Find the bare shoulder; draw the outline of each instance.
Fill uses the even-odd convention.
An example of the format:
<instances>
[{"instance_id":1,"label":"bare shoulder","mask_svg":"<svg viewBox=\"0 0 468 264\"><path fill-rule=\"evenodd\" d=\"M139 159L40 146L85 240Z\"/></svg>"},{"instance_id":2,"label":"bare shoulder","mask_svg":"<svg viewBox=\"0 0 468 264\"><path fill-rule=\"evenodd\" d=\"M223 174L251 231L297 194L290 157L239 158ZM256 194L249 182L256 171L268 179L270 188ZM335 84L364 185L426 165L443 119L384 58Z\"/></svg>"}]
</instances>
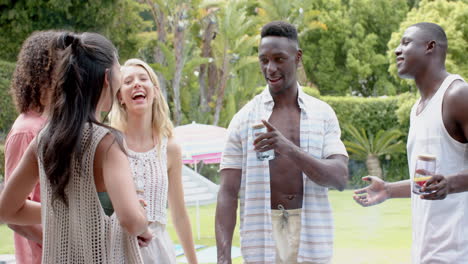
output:
<instances>
[{"instance_id":1,"label":"bare shoulder","mask_svg":"<svg viewBox=\"0 0 468 264\"><path fill-rule=\"evenodd\" d=\"M182 150L180 143L178 141L175 137L172 137L168 139L167 147L167 151L168 155L174 155L172 154L178 155L176 154L181 154Z\"/></svg>"},{"instance_id":2,"label":"bare shoulder","mask_svg":"<svg viewBox=\"0 0 468 264\"><path fill-rule=\"evenodd\" d=\"M444 96L443 111L447 113L451 118L458 123L466 123L468 115L465 114L468 112L468 104L466 103L468 100L468 85L465 81L457 80L449 87Z\"/></svg>"},{"instance_id":3,"label":"bare shoulder","mask_svg":"<svg viewBox=\"0 0 468 264\"><path fill-rule=\"evenodd\" d=\"M181 146L175 137L171 137L168 139L167 146L167 153L168 167L172 167L173 165L178 166L180 166L176 164L181 164L182 162L182 150Z\"/></svg>"},{"instance_id":4,"label":"bare shoulder","mask_svg":"<svg viewBox=\"0 0 468 264\"><path fill-rule=\"evenodd\" d=\"M99 143L96 149L95 156L95 161L98 160L102 160L106 159L110 156L116 157L116 155L125 155L123 151L119 148L119 144L117 143L116 136L111 133L107 133L102 139Z\"/></svg>"},{"instance_id":5,"label":"bare shoulder","mask_svg":"<svg viewBox=\"0 0 468 264\"><path fill-rule=\"evenodd\" d=\"M465 81L457 80L450 86L446 92L445 97L446 103L448 103L451 107L453 103L454 104L460 104L466 108L468 108L468 106L466 103L468 99L468 85Z\"/></svg>"}]
</instances>

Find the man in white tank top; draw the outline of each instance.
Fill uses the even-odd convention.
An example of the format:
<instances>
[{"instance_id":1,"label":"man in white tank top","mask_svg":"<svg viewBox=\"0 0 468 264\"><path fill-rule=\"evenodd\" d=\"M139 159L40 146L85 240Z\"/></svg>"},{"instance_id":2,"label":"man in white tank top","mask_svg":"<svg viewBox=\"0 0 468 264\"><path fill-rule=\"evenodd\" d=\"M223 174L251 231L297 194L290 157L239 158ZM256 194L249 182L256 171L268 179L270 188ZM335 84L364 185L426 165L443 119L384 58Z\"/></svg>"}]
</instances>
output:
<instances>
[{"instance_id":1,"label":"man in white tank top","mask_svg":"<svg viewBox=\"0 0 468 264\"><path fill-rule=\"evenodd\" d=\"M432 194L417 195L411 192L411 180L388 183L376 177L364 177L363 180L372 182L368 187L355 191L354 199L363 206L371 206L382 202L390 198L412 197L413 231L412 264L445 264L468 263L468 191L468 159L468 85L460 76L448 73L445 68L445 60L447 48L447 40L444 30L438 25L431 23L418 23L407 28L395 52L399 77L414 79L422 97L412 107L407 145L408 161L411 179L414 177L417 155L428 154L436 156L436 174L421 189Z\"/></svg>"}]
</instances>

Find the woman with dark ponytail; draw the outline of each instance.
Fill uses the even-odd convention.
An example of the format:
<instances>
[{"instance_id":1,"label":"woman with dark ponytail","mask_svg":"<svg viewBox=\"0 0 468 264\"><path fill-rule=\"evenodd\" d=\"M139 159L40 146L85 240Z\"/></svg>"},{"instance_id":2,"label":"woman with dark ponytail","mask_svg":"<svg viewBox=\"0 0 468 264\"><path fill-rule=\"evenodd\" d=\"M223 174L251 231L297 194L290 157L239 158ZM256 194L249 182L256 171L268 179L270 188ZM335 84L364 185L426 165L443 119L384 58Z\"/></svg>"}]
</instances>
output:
<instances>
[{"instance_id":1,"label":"woman with dark ponytail","mask_svg":"<svg viewBox=\"0 0 468 264\"><path fill-rule=\"evenodd\" d=\"M120 72L116 49L109 40L98 34L92 33L84 33L80 35L65 33L59 37L57 45L63 49L62 59L57 66L56 81L52 96L48 123L27 149L21 161L8 182L0 198L0 221L17 224L34 224L41 223L41 216L43 227L43 263L142 263L137 243L145 247L152 237L147 227L146 213L139 203L131 175L128 159L122 145L122 137L117 131L101 123L100 119L101 112L110 110L113 97L120 86ZM99 200L98 193L108 193L115 213L107 217ZM41 186L41 204L26 199L39 178Z\"/></svg>"}]
</instances>

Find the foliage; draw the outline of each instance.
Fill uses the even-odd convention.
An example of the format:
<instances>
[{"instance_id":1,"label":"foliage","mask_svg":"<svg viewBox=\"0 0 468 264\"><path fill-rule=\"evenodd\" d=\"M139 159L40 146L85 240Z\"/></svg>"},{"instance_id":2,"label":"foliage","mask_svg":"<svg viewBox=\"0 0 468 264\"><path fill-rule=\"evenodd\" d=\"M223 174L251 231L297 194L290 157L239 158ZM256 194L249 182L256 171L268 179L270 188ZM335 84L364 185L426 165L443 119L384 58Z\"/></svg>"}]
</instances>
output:
<instances>
[{"instance_id":1,"label":"foliage","mask_svg":"<svg viewBox=\"0 0 468 264\"><path fill-rule=\"evenodd\" d=\"M385 130L393 128L399 125L395 112L398 108L398 97L394 96L374 98L368 98L347 96L343 97L322 96L320 98L329 104L334 110L339 120L340 124L349 123L358 128L364 128L372 133L375 133L381 129ZM350 135L345 131L343 131L343 139L350 139ZM402 131L404 133L408 132Z\"/></svg>"},{"instance_id":2,"label":"foliage","mask_svg":"<svg viewBox=\"0 0 468 264\"><path fill-rule=\"evenodd\" d=\"M17 115L12 99L9 92L10 80L13 72L15 68L15 64L3 61L0 60L0 140L9 130L11 126Z\"/></svg>"},{"instance_id":3,"label":"foliage","mask_svg":"<svg viewBox=\"0 0 468 264\"><path fill-rule=\"evenodd\" d=\"M364 160L366 163L367 170L369 174L383 178L383 174L379 158L384 155L389 159L391 155L402 153L405 151L405 144L400 140L398 140L402 134L399 130L395 128L390 130L380 130L375 134L368 133L365 129L362 128L358 129L351 124L348 123L343 126L345 131L350 135L352 139L344 141L347 151L351 154L351 158L359 160Z\"/></svg>"},{"instance_id":4,"label":"foliage","mask_svg":"<svg viewBox=\"0 0 468 264\"><path fill-rule=\"evenodd\" d=\"M319 1L315 1L316 8L319 12L318 20L327 27L311 30L301 39L304 52L304 63L307 74L318 87L322 94L335 95L356 94L354 95L373 96L386 94L391 95L396 94L396 89L387 72L388 63L385 57L386 51L386 44L390 38L392 32L397 29L400 22L404 17L408 8L405 0L388 1L384 0L360 0L350 1L345 4L338 0L331 0L326 3Z\"/></svg>"},{"instance_id":5,"label":"foliage","mask_svg":"<svg viewBox=\"0 0 468 264\"><path fill-rule=\"evenodd\" d=\"M432 22L440 25L445 30L448 40L448 52L446 60L446 67L449 72L460 74L461 76L468 77L468 27L466 23L468 19L468 1L420 0L418 8L414 8L407 14L406 18L401 24L399 30L393 33L388 43L387 58L390 64L389 69L390 74L399 85L398 92L402 92L414 89L414 82L410 80L403 80L397 76L394 51L399 44L402 36L407 27L422 21L427 22Z\"/></svg>"},{"instance_id":6,"label":"foliage","mask_svg":"<svg viewBox=\"0 0 468 264\"><path fill-rule=\"evenodd\" d=\"M376 97L368 98L347 96L343 97L325 96L319 98L331 105L335 112L342 127L346 124L351 124L359 129L363 128L369 133L374 135L380 130L390 130L397 127L402 136L400 141L406 142L409 125L409 112L416 99L416 95L407 93L397 96L389 96L374 98ZM379 162L382 164L383 174L386 180L393 181L405 179L409 178L406 153L400 153L385 158L381 157ZM358 177L354 182L360 182L360 178L365 170L365 165L352 160L349 167L350 171L351 179ZM342 129L342 140L347 141L353 140L352 136L346 129Z\"/></svg>"},{"instance_id":7,"label":"foliage","mask_svg":"<svg viewBox=\"0 0 468 264\"><path fill-rule=\"evenodd\" d=\"M137 44L134 35L140 28L142 20L139 16L140 6L136 1L130 0L106 0L84 1L75 0L69 1L54 0L44 1L36 1L20 0L18 1L6 1L0 2L0 42L0 59L11 61L15 60L22 43L33 31L49 29L69 30L78 32L83 31L90 31L99 32L105 35L115 42L122 54L129 56L135 53Z\"/></svg>"},{"instance_id":8,"label":"foliage","mask_svg":"<svg viewBox=\"0 0 468 264\"><path fill-rule=\"evenodd\" d=\"M353 158L360 160L366 160L370 154L377 156L397 154L405 151L403 142L399 138L403 135L398 129L384 130L379 130L375 135L367 132L364 128L358 129L351 124L348 123L343 126L344 130L348 132L353 139L344 141L348 152L350 153Z\"/></svg>"},{"instance_id":9,"label":"foliage","mask_svg":"<svg viewBox=\"0 0 468 264\"><path fill-rule=\"evenodd\" d=\"M403 131L408 131L409 129L410 117L410 112L412 107L416 101L417 99L417 94L415 94L407 92L407 93L400 94L398 97L398 108L395 112L398 120L399 125Z\"/></svg>"},{"instance_id":10,"label":"foliage","mask_svg":"<svg viewBox=\"0 0 468 264\"><path fill-rule=\"evenodd\" d=\"M4 145L0 143L0 186L3 183L5 174L5 166L4 168L5 162Z\"/></svg>"}]
</instances>

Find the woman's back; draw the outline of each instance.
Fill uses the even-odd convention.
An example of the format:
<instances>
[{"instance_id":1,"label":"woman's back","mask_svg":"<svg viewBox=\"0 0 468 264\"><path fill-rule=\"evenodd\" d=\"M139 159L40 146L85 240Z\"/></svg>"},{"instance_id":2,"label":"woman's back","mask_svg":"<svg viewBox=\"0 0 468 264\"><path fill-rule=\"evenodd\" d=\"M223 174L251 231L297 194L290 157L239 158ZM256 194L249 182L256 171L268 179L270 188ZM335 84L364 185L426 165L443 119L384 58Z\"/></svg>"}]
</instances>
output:
<instances>
[{"instance_id":1,"label":"woman's back","mask_svg":"<svg viewBox=\"0 0 468 264\"><path fill-rule=\"evenodd\" d=\"M123 231L115 214L110 217L106 216L100 204L94 182L94 158L97 147L109 130L101 126L88 124L84 127L80 143L83 150L81 156L72 160L71 164L72 168L69 182L65 190L68 206L58 199L53 201L52 185L45 174L41 148L38 153L41 190L42 208L42 221L44 229L43 254L43 263L142 263L137 243L136 238ZM39 142L42 137L42 132L39 136Z\"/></svg>"}]
</instances>

